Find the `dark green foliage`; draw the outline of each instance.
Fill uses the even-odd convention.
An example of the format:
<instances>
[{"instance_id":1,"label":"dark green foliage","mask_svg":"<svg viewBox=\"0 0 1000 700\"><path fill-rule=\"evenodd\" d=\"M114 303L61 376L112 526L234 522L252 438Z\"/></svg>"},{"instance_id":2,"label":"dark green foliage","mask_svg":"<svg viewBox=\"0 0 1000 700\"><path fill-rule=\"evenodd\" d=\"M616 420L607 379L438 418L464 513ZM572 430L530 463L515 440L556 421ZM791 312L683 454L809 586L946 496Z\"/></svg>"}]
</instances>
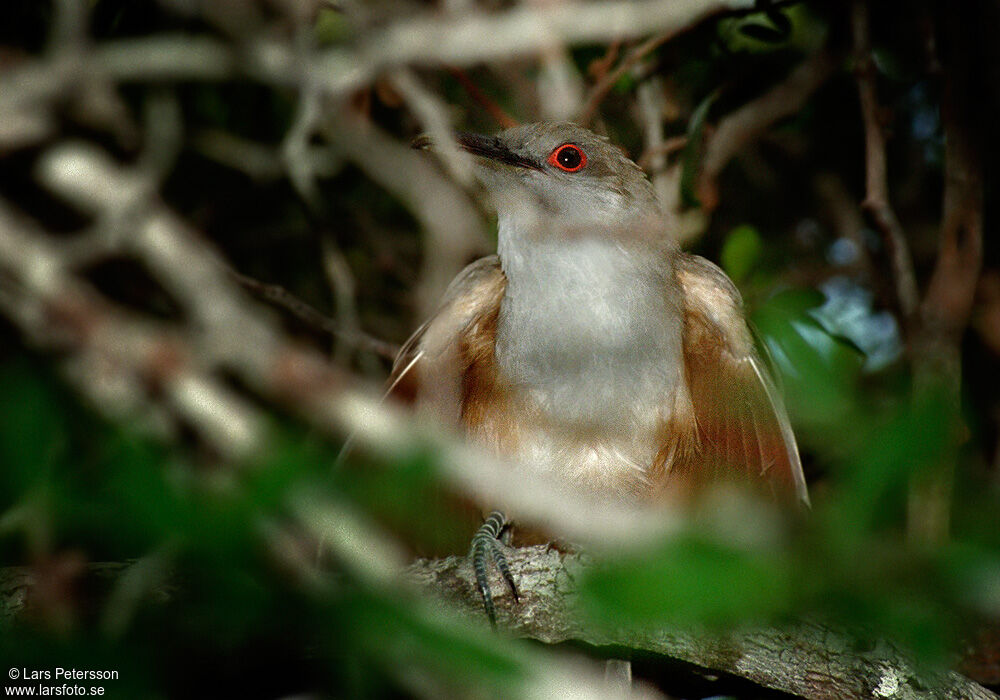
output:
<instances>
[{"instance_id":1,"label":"dark green foliage","mask_svg":"<svg viewBox=\"0 0 1000 700\"><path fill-rule=\"evenodd\" d=\"M169 450L94 417L40 367L22 359L0 370L0 444L6 524L0 529L8 562L33 563L33 552L9 547L19 533L52 532L54 551L81 551L92 561L123 561L139 556L154 557L165 565L147 584L152 589L124 632L108 636L103 621L115 612L114 583L73 594L69 624L73 634L51 637L30 618L1 619L0 658L24 668L71 667L119 670L123 680L103 683L111 697L170 697L196 687L207 695L239 693L258 698L317 687L352 687L354 697L381 697L410 674L440 676L447 687L514 687L528 660L507 645L425 609L420 602L355 578L348 570L332 572L331 589L316 591L299 585L276 565L261 537L268 527L287 521L296 495L340 493L400 526L413 521L418 528L402 533L420 543L422 534L448 531L439 513L408 506L435 482L427 457L416 457L391 477L374 465L335 467L336 450L297 427L276 429L271 447L233 474L204 474L185 450ZM19 509L30 509L21 519L13 518ZM167 585L165 602L156 591Z\"/></svg>"}]
</instances>

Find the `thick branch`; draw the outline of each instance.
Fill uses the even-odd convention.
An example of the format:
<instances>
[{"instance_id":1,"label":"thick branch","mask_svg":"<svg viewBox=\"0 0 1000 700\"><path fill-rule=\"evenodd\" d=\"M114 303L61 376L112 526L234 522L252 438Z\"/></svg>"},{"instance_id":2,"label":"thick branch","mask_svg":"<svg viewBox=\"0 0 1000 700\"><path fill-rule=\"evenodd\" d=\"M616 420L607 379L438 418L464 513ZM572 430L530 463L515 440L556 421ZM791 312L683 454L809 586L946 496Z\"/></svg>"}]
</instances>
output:
<instances>
[{"instance_id":1,"label":"thick branch","mask_svg":"<svg viewBox=\"0 0 1000 700\"><path fill-rule=\"evenodd\" d=\"M942 120L945 136L945 183L939 252L927 291L920 310L922 321L928 332L942 334L956 344L969 319L981 268L983 249L983 178L980 157L980 131L970 99L970 61L963 49L953 46L945 79L942 103ZM958 42L958 36L952 36L953 44Z\"/></svg>"},{"instance_id":2,"label":"thick branch","mask_svg":"<svg viewBox=\"0 0 1000 700\"><path fill-rule=\"evenodd\" d=\"M963 430L960 425L961 337L969 321L982 265L983 245L983 176L979 155L982 130L978 118L979 107L973 105L974 87L971 77L973 66L962 19L969 20L969 12L959 12L956 18L950 11L942 22L948 37L941 113L945 137L944 198L938 257L924 298L919 309L919 324L913 344L916 389L919 395L928 393L948 401L953 437L949 452L935 470L916 481L909 497L909 534L918 541L936 543L947 537L951 512L951 486Z\"/></svg>"},{"instance_id":3,"label":"thick branch","mask_svg":"<svg viewBox=\"0 0 1000 700\"><path fill-rule=\"evenodd\" d=\"M509 551L508 558L520 591L520 603L515 605L496 571L491 579L501 628L511 635L553 643L574 640L597 646L624 647L660 655L708 669L743 678L767 688L811 698L830 700L865 697L904 699L923 698L966 700L996 700L996 695L954 671L917 675L909 659L886 642L862 652L845 635L814 624L800 624L790 628L743 630L714 635L676 630L603 630L584 624L573 610L574 579L586 565L580 555L567 555L541 545ZM418 560L405 571L407 580L425 592L445 599L475 619L485 620L468 559L463 556L432 560ZM37 568L28 567L0 568L0 617L23 615L46 582ZM136 572L136 563L111 563L90 564L79 575L86 579L103 579L102 590L113 590L117 581ZM144 576L143 601L162 602L174 597L172 585L160 576Z\"/></svg>"},{"instance_id":4,"label":"thick branch","mask_svg":"<svg viewBox=\"0 0 1000 700\"><path fill-rule=\"evenodd\" d=\"M515 604L496 571L491 581L497 606L499 624L507 633L552 643L575 639L596 646L620 646L661 655L750 680L762 686L810 698L851 699L862 697L907 698L997 699L993 693L954 672L918 676L908 658L886 642L869 651L857 651L847 636L815 624L800 624L790 628L743 630L717 634L697 633L675 630L603 630L584 625L573 610L573 581L584 565L579 555L565 555L544 546L518 548L507 555L521 594L520 604ZM408 578L427 592L444 595L475 618L484 617L468 558L451 557L443 559L418 561L408 568Z\"/></svg>"}]
</instances>

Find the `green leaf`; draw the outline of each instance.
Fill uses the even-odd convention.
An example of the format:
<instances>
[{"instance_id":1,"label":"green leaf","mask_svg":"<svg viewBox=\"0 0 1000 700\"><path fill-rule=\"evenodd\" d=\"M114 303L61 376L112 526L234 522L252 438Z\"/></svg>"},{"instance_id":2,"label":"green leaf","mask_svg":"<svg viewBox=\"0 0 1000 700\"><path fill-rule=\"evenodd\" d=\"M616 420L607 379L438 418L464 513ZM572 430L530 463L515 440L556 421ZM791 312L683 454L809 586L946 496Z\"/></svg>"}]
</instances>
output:
<instances>
[{"instance_id":1,"label":"green leaf","mask_svg":"<svg viewBox=\"0 0 1000 700\"><path fill-rule=\"evenodd\" d=\"M865 358L852 343L830 333L810 313L824 301L823 295L815 290L787 290L776 295L752 312L751 317L784 381L789 410L799 423L818 430L845 419L857 403L855 389Z\"/></svg>"},{"instance_id":2,"label":"green leaf","mask_svg":"<svg viewBox=\"0 0 1000 700\"><path fill-rule=\"evenodd\" d=\"M760 259L763 247L760 235L752 225L744 224L733 229L727 236L722 249L720 257L724 270L734 282L740 283L745 280L750 272Z\"/></svg>"},{"instance_id":3,"label":"green leaf","mask_svg":"<svg viewBox=\"0 0 1000 700\"><path fill-rule=\"evenodd\" d=\"M600 564L584 572L580 587L580 598L583 609L602 623L612 625L658 626L664 624L692 624L727 625L735 622L772 617L787 607L794 591L792 572L788 561L777 553L743 551L719 543L693 538L677 538L650 552Z\"/></svg>"},{"instance_id":4,"label":"green leaf","mask_svg":"<svg viewBox=\"0 0 1000 700\"><path fill-rule=\"evenodd\" d=\"M693 112L688 124L686 145L682 154L682 169L680 181L680 188L682 200L685 206L694 207L701 206L696 191L702 153L704 127L712 105L718 97L720 93L717 89L701 101Z\"/></svg>"},{"instance_id":5,"label":"green leaf","mask_svg":"<svg viewBox=\"0 0 1000 700\"><path fill-rule=\"evenodd\" d=\"M717 26L717 38L724 50L730 53L763 54L793 47L805 50L815 47L824 34L825 23L806 8L798 6L789 8L770 7L765 10L748 14L742 17L732 17L721 20Z\"/></svg>"}]
</instances>

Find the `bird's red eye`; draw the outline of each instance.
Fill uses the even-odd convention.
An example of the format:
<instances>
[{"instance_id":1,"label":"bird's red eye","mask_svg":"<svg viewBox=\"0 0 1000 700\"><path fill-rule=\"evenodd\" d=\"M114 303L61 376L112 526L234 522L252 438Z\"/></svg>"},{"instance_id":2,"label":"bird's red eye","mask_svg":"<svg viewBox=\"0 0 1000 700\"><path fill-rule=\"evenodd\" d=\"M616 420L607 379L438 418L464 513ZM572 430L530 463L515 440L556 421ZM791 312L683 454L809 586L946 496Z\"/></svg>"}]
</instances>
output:
<instances>
[{"instance_id":1,"label":"bird's red eye","mask_svg":"<svg viewBox=\"0 0 1000 700\"><path fill-rule=\"evenodd\" d=\"M566 172L575 172L580 170L586 165L587 161L586 155L580 147L572 144L563 144L555 149L548 158L548 162L552 165Z\"/></svg>"}]
</instances>

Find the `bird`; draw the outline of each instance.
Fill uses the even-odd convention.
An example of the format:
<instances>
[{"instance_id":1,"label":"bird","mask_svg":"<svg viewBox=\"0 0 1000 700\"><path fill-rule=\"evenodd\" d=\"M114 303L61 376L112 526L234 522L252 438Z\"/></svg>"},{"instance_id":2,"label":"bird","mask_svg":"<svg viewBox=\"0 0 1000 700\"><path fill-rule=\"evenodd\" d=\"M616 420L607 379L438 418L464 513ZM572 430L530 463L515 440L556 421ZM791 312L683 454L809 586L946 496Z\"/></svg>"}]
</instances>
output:
<instances>
[{"instance_id":1,"label":"bird","mask_svg":"<svg viewBox=\"0 0 1000 700\"><path fill-rule=\"evenodd\" d=\"M511 127L493 136L456 132L456 146L472 156L474 172L497 212L497 253L472 262L449 285L435 313L415 331L397 354L388 382L389 394L462 429L472 442L553 478L605 498L644 503L687 503L715 485L734 483L781 502L808 506L809 498L796 441L775 380L746 319L739 290L717 265L678 248L647 175L610 140L572 122L538 122ZM511 521L503 510L493 510L473 537L471 555L486 613L495 626L495 612L486 572L490 559L496 564L516 599L518 593L500 542ZM412 145L425 150L436 146L430 137L418 137Z\"/></svg>"}]
</instances>

